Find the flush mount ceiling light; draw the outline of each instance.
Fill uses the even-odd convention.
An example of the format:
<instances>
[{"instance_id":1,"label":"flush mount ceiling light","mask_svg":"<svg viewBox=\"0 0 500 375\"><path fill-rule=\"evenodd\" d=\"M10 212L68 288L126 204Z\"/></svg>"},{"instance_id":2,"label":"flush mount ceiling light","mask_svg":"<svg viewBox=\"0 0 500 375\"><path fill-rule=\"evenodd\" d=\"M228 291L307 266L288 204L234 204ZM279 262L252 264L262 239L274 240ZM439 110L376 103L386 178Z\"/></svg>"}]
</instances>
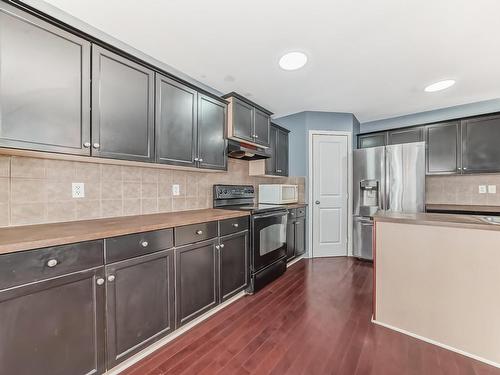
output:
<instances>
[{"instance_id":1,"label":"flush mount ceiling light","mask_svg":"<svg viewBox=\"0 0 500 375\"><path fill-rule=\"evenodd\" d=\"M296 52L291 52L287 53L280 58L279 63L280 67L285 70L296 70L302 68L307 62L307 57L304 53L295 51Z\"/></svg>"},{"instance_id":2,"label":"flush mount ceiling light","mask_svg":"<svg viewBox=\"0 0 500 375\"><path fill-rule=\"evenodd\" d=\"M456 81L451 79L449 80L445 80L434 83L426 87L425 87L424 91L427 92L434 92L444 90L454 85Z\"/></svg>"}]
</instances>

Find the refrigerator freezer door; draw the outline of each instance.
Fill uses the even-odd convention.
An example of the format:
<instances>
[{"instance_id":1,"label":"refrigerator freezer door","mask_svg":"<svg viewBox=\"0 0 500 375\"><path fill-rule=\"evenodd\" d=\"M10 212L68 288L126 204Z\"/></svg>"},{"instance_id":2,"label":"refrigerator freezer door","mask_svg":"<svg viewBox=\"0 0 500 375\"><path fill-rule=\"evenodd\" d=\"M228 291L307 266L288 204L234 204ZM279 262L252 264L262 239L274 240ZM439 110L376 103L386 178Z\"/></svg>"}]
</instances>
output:
<instances>
[{"instance_id":1,"label":"refrigerator freezer door","mask_svg":"<svg viewBox=\"0 0 500 375\"><path fill-rule=\"evenodd\" d=\"M384 207L385 187L385 146L380 147L376 147L354 150L353 155L353 214L359 216L371 216ZM373 206L367 206L363 204L363 193L362 189L363 181L377 182L378 188L377 195L379 205L375 207Z\"/></svg>"},{"instance_id":2,"label":"refrigerator freezer door","mask_svg":"<svg viewBox=\"0 0 500 375\"><path fill-rule=\"evenodd\" d=\"M358 258L373 260L372 248L373 230L373 221L368 217L353 217L353 255Z\"/></svg>"},{"instance_id":3,"label":"refrigerator freezer door","mask_svg":"<svg viewBox=\"0 0 500 375\"><path fill-rule=\"evenodd\" d=\"M420 212L424 211L425 205L425 142L418 142L416 143L411 143L387 146L386 149L386 186L385 209L390 212Z\"/></svg>"}]
</instances>

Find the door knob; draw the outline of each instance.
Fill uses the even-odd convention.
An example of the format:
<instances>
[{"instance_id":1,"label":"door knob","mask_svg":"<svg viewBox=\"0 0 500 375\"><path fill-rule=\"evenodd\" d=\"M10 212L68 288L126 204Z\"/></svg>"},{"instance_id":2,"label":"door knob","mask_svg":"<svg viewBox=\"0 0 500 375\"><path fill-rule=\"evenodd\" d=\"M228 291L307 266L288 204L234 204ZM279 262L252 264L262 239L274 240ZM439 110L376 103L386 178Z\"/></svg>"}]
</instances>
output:
<instances>
[{"instance_id":1,"label":"door knob","mask_svg":"<svg viewBox=\"0 0 500 375\"><path fill-rule=\"evenodd\" d=\"M316 205L319 205L320 203L319 199L318 201L317 199L315 202Z\"/></svg>"}]
</instances>

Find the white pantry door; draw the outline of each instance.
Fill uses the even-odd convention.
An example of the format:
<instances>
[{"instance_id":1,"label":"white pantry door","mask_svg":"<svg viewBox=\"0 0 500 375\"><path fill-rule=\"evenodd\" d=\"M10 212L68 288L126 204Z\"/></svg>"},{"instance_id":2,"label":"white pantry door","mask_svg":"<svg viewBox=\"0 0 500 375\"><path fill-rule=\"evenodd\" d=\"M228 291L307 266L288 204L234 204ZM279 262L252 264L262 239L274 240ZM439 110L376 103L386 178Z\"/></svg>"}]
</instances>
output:
<instances>
[{"instance_id":1,"label":"white pantry door","mask_svg":"<svg viewBox=\"0 0 500 375\"><path fill-rule=\"evenodd\" d=\"M312 199L313 237L312 241L313 249L313 257L347 256L348 211L348 137L343 135L333 135L313 134L312 149L313 158L312 163Z\"/></svg>"}]
</instances>

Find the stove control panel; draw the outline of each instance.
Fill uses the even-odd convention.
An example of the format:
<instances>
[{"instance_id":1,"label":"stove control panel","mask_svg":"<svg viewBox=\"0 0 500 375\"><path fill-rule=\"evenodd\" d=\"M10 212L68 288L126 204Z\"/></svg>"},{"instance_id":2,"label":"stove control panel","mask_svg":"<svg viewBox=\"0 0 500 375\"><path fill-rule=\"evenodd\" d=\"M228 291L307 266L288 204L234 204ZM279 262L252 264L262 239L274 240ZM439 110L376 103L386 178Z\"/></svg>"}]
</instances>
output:
<instances>
[{"instance_id":1,"label":"stove control panel","mask_svg":"<svg viewBox=\"0 0 500 375\"><path fill-rule=\"evenodd\" d=\"M244 198L255 198L255 188L251 185L213 185L213 193L214 199L223 199Z\"/></svg>"}]
</instances>

